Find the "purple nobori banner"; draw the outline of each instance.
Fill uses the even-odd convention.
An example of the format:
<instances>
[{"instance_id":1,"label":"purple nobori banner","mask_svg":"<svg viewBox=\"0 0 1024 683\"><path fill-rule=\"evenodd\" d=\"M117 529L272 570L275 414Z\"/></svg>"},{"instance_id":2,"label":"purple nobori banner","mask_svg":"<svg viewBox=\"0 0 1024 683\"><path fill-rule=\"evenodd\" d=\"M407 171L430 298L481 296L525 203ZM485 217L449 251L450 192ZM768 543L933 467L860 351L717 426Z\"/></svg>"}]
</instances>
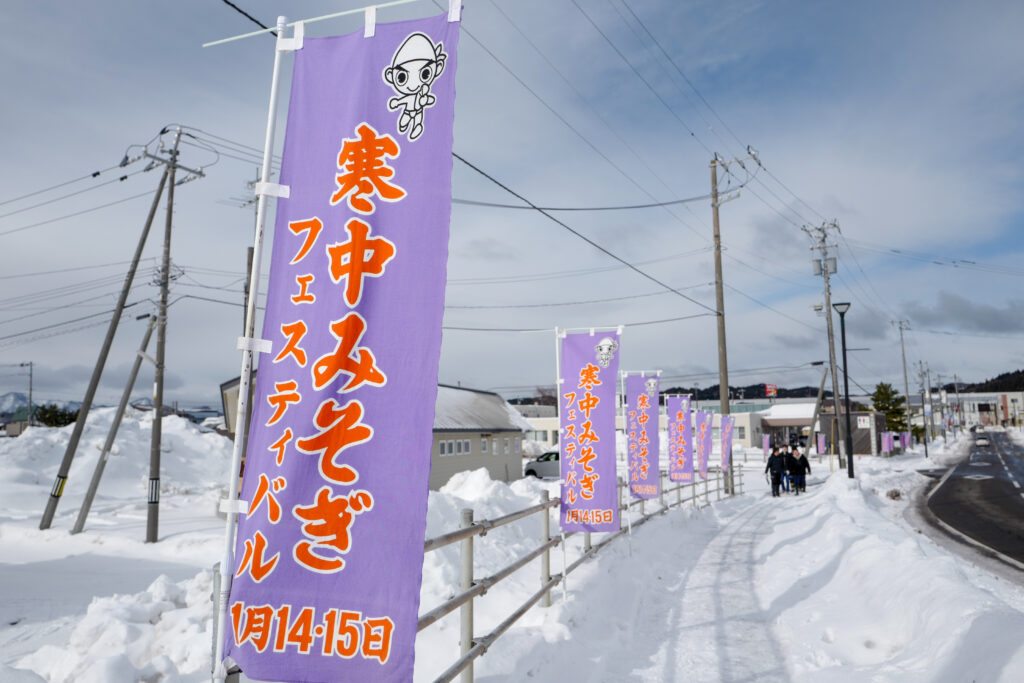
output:
<instances>
[{"instance_id":1,"label":"purple nobori banner","mask_svg":"<svg viewBox=\"0 0 1024 683\"><path fill-rule=\"evenodd\" d=\"M376 26L375 36L364 39L362 31L341 37L307 38L295 57L280 183L290 188L290 198L278 200L263 335L273 346L260 362L241 495L249 510L240 516L225 651L253 679L299 681L410 681L413 676L434 412L441 338L450 211L455 70L459 25L443 16Z\"/></svg>"},{"instance_id":2,"label":"purple nobori banner","mask_svg":"<svg viewBox=\"0 0 1024 683\"><path fill-rule=\"evenodd\" d=\"M616 460L616 388L618 377L620 335L616 332L607 332L596 336L585 333L567 334L559 340L559 366L561 375L558 379L561 465L561 493L560 522L563 531L615 531L619 530L618 487Z\"/></svg>"},{"instance_id":3,"label":"purple nobori banner","mask_svg":"<svg viewBox=\"0 0 1024 683\"><path fill-rule=\"evenodd\" d=\"M708 463L712 450L713 413L704 411L697 411L695 424L696 432L695 440L697 459L697 465L699 473L702 479L707 479Z\"/></svg>"},{"instance_id":4,"label":"purple nobori banner","mask_svg":"<svg viewBox=\"0 0 1024 683\"><path fill-rule=\"evenodd\" d=\"M817 433L817 451L820 456L826 452L826 435L822 433Z\"/></svg>"},{"instance_id":5,"label":"purple nobori banner","mask_svg":"<svg viewBox=\"0 0 1024 683\"><path fill-rule=\"evenodd\" d=\"M905 450L908 449L911 443L911 432L901 432L900 435L900 439L901 449Z\"/></svg>"},{"instance_id":6,"label":"purple nobori banner","mask_svg":"<svg viewBox=\"0 0 1024 683\"><path fill-rule=\"evenodd\" d=\"M659 431L660 407L659 378L655 375L645 377L641 375L626 375L625 382L626 415L625 426L627 434L629 481L629 489L633 498L648 499L658 497L660 490L659 461L660 447Z\"/></svg>"},{"instance_id":7,"label":"purple nobori banner","mask_svg":"<svg viewBox=\"0 0 1024 683\"><path fill-rule=\"evenodd\" d=\"M720 432L721 458L721 467L722 471L728 471L731 465L731 461L733 437L733 431L735 423L735 417L728 415L723 415L721 419Z\"/></svg>"},{"instance_id":8,"label":"purple nobori banner","mask_svg":"<svg viewBox=\"0 0 1024 683\"><path fill-rule=\"evenodd\" d=\"M690 396L671 395L666 397L666 407L668 422L669 460L669 477L671 481L680 482L692 482L694 478L692 427L690 408L691 400Z\"/></svg>"},{"instance_id":9,"label":"purple nobori banner","mask_svg":"<svg viewBox=\"0 0 1024 683\"><path fill-rule=\"evenodd\" d=\"M762 448L764 456L767 457L770 452L770 436L766 434L762 436Z\"/></svg>"}]
</instances>

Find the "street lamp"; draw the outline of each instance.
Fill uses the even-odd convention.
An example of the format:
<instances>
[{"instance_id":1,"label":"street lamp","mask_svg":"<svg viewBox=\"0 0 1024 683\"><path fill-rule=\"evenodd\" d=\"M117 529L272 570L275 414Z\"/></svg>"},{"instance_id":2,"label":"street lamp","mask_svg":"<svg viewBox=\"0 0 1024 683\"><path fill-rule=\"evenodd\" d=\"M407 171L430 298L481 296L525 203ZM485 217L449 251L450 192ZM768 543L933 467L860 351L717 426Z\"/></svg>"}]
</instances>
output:
<instances>
[{"instance_id":1,"label":"street lamp","mask_svg":"<svg viewBox=\"0 0 1024 683\"><path fill-rule=\"evenodd\" d=\"M841 339L843 355L844 385L845 396L846 428L846 442L848 473L848 478L854 478L853 451L850 412L850 401L848 368L847 351L845 333L845 314L849 309L851 304L848 302L833 303L833 308L840 314L841 328Z\"/></svg>"}]
</instances>

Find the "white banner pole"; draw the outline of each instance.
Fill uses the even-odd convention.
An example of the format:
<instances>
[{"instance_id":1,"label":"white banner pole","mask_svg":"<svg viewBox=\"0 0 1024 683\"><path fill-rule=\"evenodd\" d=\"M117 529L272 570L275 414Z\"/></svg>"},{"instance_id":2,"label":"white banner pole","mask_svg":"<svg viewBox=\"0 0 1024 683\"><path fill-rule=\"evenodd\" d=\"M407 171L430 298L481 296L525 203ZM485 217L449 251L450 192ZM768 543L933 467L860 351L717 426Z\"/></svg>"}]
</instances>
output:
<instances>
[{"instance_id":1,"label":"white banner pole","mask_svg":"<svg viewBox=\"0 0 1024 683\"><path fill-rule=\"evenodd\" d=\"M270 191L265 190L258 195L257 216L250 280L250 292L246 314L246 337L239 341L243 348L235 426L235 435L229 479L223 552L220 564L220 593L214 618L217 636L213 680L222 682L227 675L222 656L225 641L227 606L234 566L234 550L237 515L240 508L237 502L242 452L242 435L248 408L250 377L253 364L253 354L258 344L244 342L254 339L255 317L260 281L260 271L267 200ZM271 180L271 165L276 127L280 75L283 53L295 43L281 43L287 17L279 16L277 22L278 42L275 53L261 175L261 188L267 188ZM302 35L302 24L296 24L295 33Z\"/></svg>"}]
</instances>

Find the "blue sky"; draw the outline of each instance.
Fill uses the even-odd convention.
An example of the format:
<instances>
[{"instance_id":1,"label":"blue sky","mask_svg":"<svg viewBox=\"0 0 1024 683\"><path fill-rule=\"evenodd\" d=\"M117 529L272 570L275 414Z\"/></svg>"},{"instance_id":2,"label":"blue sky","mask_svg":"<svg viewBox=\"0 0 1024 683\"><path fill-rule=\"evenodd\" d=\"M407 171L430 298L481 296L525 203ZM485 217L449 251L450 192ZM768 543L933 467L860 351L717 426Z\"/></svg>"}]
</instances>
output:
<instances>
[{"instance_id":1,"label":"blue sky","mask_svg":"<svg viewBox=\"0 0 1024 683\"><path fill-rule=\"evenodd\" d=\"M851 346L871 348L851 359L851 377L868 388L880 379L902 385L898 338L890 320L909 319L907 361L926 360L934 371L977 381L1024 365L1022 155L1024 108L1024 6L1015 2L678 2L601 0L466 0L457 79L455 151L541 206L601 206L664 201L707 194L711 152L732 159L752 144L766 168L721 210L730 362L732 384L816 382L806 363L826 357L824 323L812 310L821 297L821 280L811 275L809 242L799 226L836 218L842 229L834 299L853 302L847 321ZM262 144L274 43L266 37L205 49L200 44L256 28L223 2L190 0L165 7L140 2L66 3L59 12L26 0L8 6L10 36L0 44L3 144L0 166L0 203L115 164L129 145L145 143L170 122L257 148ZM65 322L110 309L149 203L146 197L24 230L19 228L154 190L158 178L133 164L128 180L94 188L115 173L1 206L0 223L0 365L33 360L41 396L80 399L106 328ZM703 309L644 280L536 213L460 205L453 210L446 326L547 328L641 322L692 315ZM257 163L228 158L226 145L219 159L197 146L184 148L182 164L207 167L207 178L178 188L172 258L182 271L173 294L238 303L253 213L239 205ZM707 200L667 209L559 214L575 229L703 303L713 306L710 205ZM172 401L216 400L218 384L238 373L239 307L184 297L170 309L167 393ZM440 381L519 394L553 380L551 335L448 330L444 338ZM717 364L714 319L710 317L626 329L624 365L712 385ZM144 326L128 319L119 332L99 399L116 401ZM453 193L460 199L509 202L512 198L456 161ZM238 5L268 24L297 4L241 0ZM379 11L379 22L433 14L437 8L426 1ZM309 26L312 36L353 32L361 21L352 17ZM361 6L361 2L302 2L302 17ZM132 299L143 312L152 296L150 260ZM0 367L0 391L23 390L24 378ZM634 296L607 303L512 308ZM147 247L147 260L158 254L159 229ZM668 63L645 31L649 30L673 59ZM973 260L979 267L953 267L949 259ZM67 288L42 301L30 298L59 287Z\"/></svg>"}]
</instances>

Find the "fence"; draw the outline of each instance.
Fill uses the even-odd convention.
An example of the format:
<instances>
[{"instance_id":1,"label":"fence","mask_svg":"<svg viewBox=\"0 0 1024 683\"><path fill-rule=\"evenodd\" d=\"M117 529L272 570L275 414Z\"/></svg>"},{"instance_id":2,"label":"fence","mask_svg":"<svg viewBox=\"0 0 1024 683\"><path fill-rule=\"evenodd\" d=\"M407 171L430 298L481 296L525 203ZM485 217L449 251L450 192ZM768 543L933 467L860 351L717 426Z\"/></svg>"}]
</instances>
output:
<instances>
[{"instance_id":1,"label":"fence","mask_svg":"<svg viewBox=\"0 0 1024 683\"><path fill-rule=\"evenodd\" d=\"M712 492L718 501L726 490L726 479L720 470L711 470L706 479L685 484L668 481L665 471L661 472L661 483L657 509L649 513L645 509L647 500L623 501L628 489L620 476L618 486L620 511L626 526L608 535L597 544L592 546L589 532L583 532L582 554L570 564L566 563L562 573L552 575L550 571L550 551L581 532L573 532L552 538L550 532L550 509L559 507L559 501L549 499L548 492L544 490L538 504L492 520L474 521L472 509L462 509L460 529L426 541L424 547L425 553L456 543L461 543L460 593L418 618L418 633L459 608L460 612L460 657L436 679L434 683L443 683L454 680L460 674L462 683L473 682L473 664L501 635L538 602L549 607L551 589L563 582L569 574L611 542L654 517L684 504L683 489L690 488L687 500L696 506L702 494L704 506L709 504ZM535 549L488 577L478 579L473 576L474 559L473 539L491 530L536 514L541 514L540 543ZM474 599L537 558L541 558L539 589L489 633L481 637L474 637L473 615ZM743 468L735 467L735 491L743 492ZM666 502L666 496L675 493L675 502ZM639 508L639 517L632 519L633 508ZM666 482L673 487L666 490Z\"/></svg>"},{"instance_id":2,"label":"fence","mask_svg":"<svg viewBox=\"0 0 1024 683\"><path fill-rule=\"evenodd\" d=\"M727 490L727 479L721 470L709 469L707 479L688 483L670 482L665 471L660 472L658 508L650 513L646 511L647 500L625 500L629 492L621 476L618 482L619 507L625 526L616 532L611 532L596 545L592 545L590 532L583 532L582 554L570 564L567 560L562 573L550 574L550 551L561 544L566 553L565 542L581 532L573 532L550 537L550 510L559 506L560 500L550 499L547 491L542 491L540 503L492 520L473 520L473 509L462 509L460 529L425 541L424 554L455 543L461 543L460 593L419 617L417 633L459 608L460 612L460 657L436 679L434 683L445 683L453 680L461 673L461 683L473 682L473 662L485 653L492 644L533 606L539 602L545 607L551 604L550 591L565 581L567 576L613 541L656 516L690 501L695 508L702 497L704 506L709 505L712 492L718 501ZM478 579L474 577L473 539L495 529L536 514L541 514L540 544L536 548L490 576ZM474 637L473 620L474 599L483 595L492 587L540 557L540 588L484 637ZM738 466L733 469L735 475L734 492L743 493L743 468ZM219 594L219 575L215 566L213 595L214 605ZM242 680L235 669L227 676L227 683L232 683ZM675 501L666 503L666 497L674 493ZM214 633L213 654L216 662L216 637ZM634 519L631 514L637 507L640 515ZM689 496L684 498L684 489L689 489Z\"/></svg>"}]
</instances>

